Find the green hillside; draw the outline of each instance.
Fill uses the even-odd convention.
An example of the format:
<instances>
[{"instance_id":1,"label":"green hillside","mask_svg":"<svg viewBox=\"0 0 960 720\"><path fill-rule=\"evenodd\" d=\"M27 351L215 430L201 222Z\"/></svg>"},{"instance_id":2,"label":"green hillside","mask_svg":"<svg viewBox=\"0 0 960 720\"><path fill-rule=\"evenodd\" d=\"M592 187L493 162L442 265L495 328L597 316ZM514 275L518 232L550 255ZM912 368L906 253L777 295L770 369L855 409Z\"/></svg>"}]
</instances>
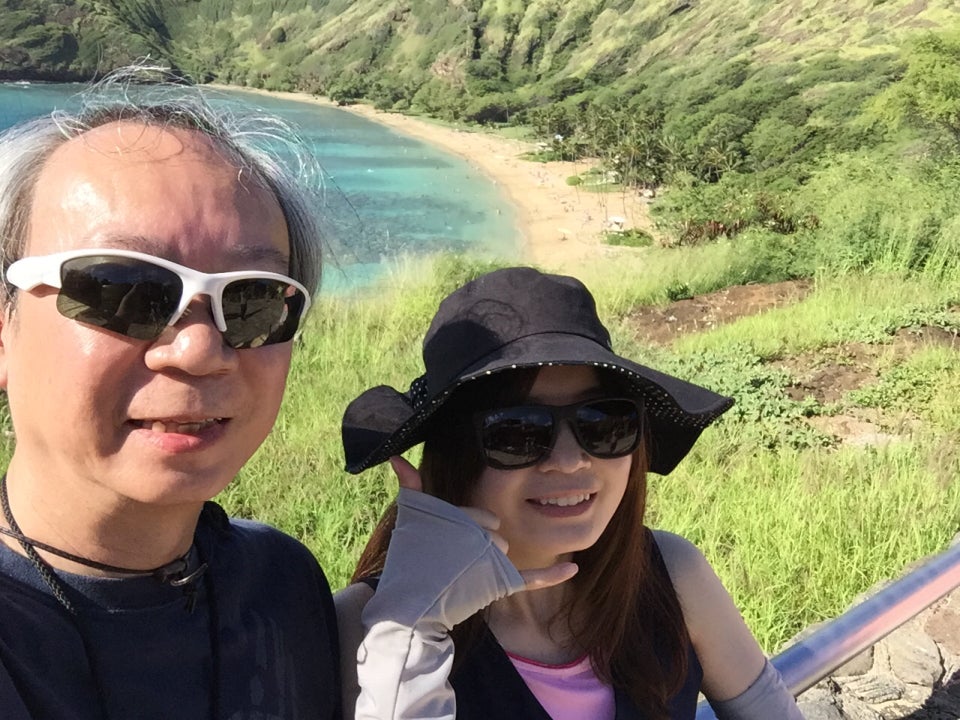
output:
<instances>
[{"instance_id":1,"label":"green hillside","mask_svg":"<svg viewBox=\"0 0 960 720\"><path fill-rule=\"evenodd\" d=\"M150 49L140 39L114 20L113 16L101 13L93 3L79 2L50 3L37 0L0 0L0 80L34 79L71 81L89 78L148 53Z\"/></svg>"},{"instance_id":2,"label":"green hillside","mask_svg":"<svg viewBox=\"0 0 960 720\"><path fill-rule=\"evenodd\" d=\"M957 17L951 1L880 0L764 2L760 0L723 0L635 2L628 0L387 0L269 0L77 0L55 3L32 0L1 0L0 5L0 69L6 76L61 73L90 74L148 50L194 75L231 82L327 91L352 71L370 81L401 81L415 88L432 79L455 86L482 80L482 91L497 85L532 93L564 78L574 77L606 86L635 86L639 78L737 59L753 64L807 63L824 54L852 62L896 53L905 34L949 26Z\"/></svg>"}]
</instances>

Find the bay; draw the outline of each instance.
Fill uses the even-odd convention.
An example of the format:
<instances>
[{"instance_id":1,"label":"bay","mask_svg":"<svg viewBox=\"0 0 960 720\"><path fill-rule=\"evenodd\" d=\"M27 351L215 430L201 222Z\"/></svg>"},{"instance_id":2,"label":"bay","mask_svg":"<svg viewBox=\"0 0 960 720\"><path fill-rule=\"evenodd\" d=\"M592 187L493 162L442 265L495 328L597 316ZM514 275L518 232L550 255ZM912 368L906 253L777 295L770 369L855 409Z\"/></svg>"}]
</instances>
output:
<instances>
[{"instance_id":1,"label":"bay","mask_svg":"<svg viewBox=\"0 0 960 720\"><path fill-rule=\"evenodd\" d=\"M449 251L489 257L517 257L517 230L516 211L489 180L465 161L372 121L332 107L261 94L216 89L209 96L241 105L241 109L260 110L279 116L295 128L325 171L323 208L319 208L325 224L323 292L342 292L364 285L381 275L392 261L400 256ZM58 108L67 110L78 105L77 94L84 87L78 84L0 83L0 130Z\"/></svg>"}]
</instances>

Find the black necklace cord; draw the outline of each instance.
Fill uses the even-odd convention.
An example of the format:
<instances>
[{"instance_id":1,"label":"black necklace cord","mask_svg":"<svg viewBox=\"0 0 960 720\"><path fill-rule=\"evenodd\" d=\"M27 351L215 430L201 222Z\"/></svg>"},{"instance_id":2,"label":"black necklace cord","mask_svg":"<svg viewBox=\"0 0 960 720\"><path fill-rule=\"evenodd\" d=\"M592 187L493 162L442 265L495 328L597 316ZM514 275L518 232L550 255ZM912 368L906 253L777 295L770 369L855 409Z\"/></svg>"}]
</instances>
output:
<instances>
[{"instance_id":1,"label":"black necklace cord","mask_svg":"<svg viewBox=\"0 0 960 720\"><path fill-rule=\"evenodd\" d=\"M34 548L34 543L23 535L13 515L10 507L5 473L0 479L0 502L5 520L11 530L0 528L3 533L17 539L28 558L37 570L43 581L50 589L56 599L72 616L76 617L77 612L71 601L67 598L62 585L56 578L50 565L41 558Z\"/></svg>"},{"instance_id":2,"label":"black necklace cord","mask_svg":"<svg viewBox=\"0 0 960 720\"><path fill-rule=\"evenodd\" d=\"M18 540L27 556L56 599L68 613L80 637L87 660L89 670L96 689L101 715L104 720L110 720L103 684L98 674L90 641L75 607L67 597L66 590L55 574L53 569L36 551L28 538L23 535L13 515L10 507L5 472L0 478L0 503L4 517L12 532L4 532Z\"/></svg>"},{"instance_id":3,"label":"black necklace cord","mask_svg":"<svg viewBox=\"0 0 960 720\"><path fill-rule=\"evenodd\" d=\"M110 720L103 684L98 674L90 641L75 607L67 597L65 589L52 567L35 551L34 545L48 552L94 568L113 572L136 575L152 575L160 582L183 588L187 601L187 610L192 613L196 605L196 581L202 578L208 601L208 632L211 655L211 719L220 718L220 704L221 659L219 636L219 615L212 575L207 573L208 565L198 544L183 556L154 570L141 571L109 565L71 554L27 537L22 532L14 517L10 507L5 473L0 476L0 507L10 530L0 527L0 533L15 538L23 548L25 553L57 600L71 617L81 639L91 675L97 692L102 718ZM183 575L189 566L189 555L195 547L199 565L191 573Z\"/></svg>"},{"instance_id":4,"label":"black necklace cord","mask_svg":"<svg viewBox=\"0 0 960 720\"><path fill-rule=\"evenodd\" d=\"M5 474L0 480L0 501L2 501L4 517L10 528L0 527L0 533L16 539L61 604L71 612L75 612L70 602L63 594L62 590L51 583L50 569L46 562L42 563L43 569L36 563L43 560L36 551L36 548L78 564L102 571L117 574L136 576L152 576L160 583L183 588L187 610L192 613L196 603L196 590L194 582L203 576L207 569L207 564L202 562L191 572L187 572L193 547L183 555L161 566L151 569L134 569L117 566L97 561L66 551L24 535L15 520L10 509Z\"/></svg>"}]
</instances>

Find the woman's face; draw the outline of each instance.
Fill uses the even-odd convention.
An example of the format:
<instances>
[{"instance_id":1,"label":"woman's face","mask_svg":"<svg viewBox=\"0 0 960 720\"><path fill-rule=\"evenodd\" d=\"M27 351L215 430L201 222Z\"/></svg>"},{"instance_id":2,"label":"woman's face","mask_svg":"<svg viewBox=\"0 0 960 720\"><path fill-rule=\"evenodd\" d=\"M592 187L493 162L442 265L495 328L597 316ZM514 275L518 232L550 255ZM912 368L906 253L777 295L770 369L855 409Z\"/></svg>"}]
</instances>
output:
<instances>
[{"instance_id":1,"label":"woman's face","mask_svg":"<svg viewBox=\"0 0 960 720\"><path fill-rule=\"evenodd\" d=\"M604 531L623 498L631 468L632 455L611 459L594 458L582 449L568 424L564 422L559 429L553 449L533 466L509 471L484 467L471 496L471 504L495 513L501 521L499 532L509 543L508 556L519 569L543 567L593 545ZM609 392L602 390L595 371L586 366L548 366L539 371L525 403L562 406L580 401L609 396Z\"/></svg>"}]
</instances>

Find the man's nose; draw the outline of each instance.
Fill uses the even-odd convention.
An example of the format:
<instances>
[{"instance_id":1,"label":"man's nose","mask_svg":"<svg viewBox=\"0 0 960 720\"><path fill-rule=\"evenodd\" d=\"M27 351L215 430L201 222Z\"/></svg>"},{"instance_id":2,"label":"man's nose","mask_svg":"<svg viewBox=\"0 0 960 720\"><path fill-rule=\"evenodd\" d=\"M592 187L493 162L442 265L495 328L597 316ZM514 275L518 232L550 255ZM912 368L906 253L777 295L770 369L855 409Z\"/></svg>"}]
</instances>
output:
<instances>
[{"instance_id":1,"label":"man's nose","mask_svg":"<svg viewBox=\"0 0 960 720\"><path fill-rule=\"evenodd\" d=\"M217 327L213 316L209 298L198 296L193 300L184 313L173 325L167 327L153 343L146 355L146 363L152 370L177 369L196 376L229 372L237 367L238 351L225 343L223 335Z\"/></svg>"}]
</instances>

